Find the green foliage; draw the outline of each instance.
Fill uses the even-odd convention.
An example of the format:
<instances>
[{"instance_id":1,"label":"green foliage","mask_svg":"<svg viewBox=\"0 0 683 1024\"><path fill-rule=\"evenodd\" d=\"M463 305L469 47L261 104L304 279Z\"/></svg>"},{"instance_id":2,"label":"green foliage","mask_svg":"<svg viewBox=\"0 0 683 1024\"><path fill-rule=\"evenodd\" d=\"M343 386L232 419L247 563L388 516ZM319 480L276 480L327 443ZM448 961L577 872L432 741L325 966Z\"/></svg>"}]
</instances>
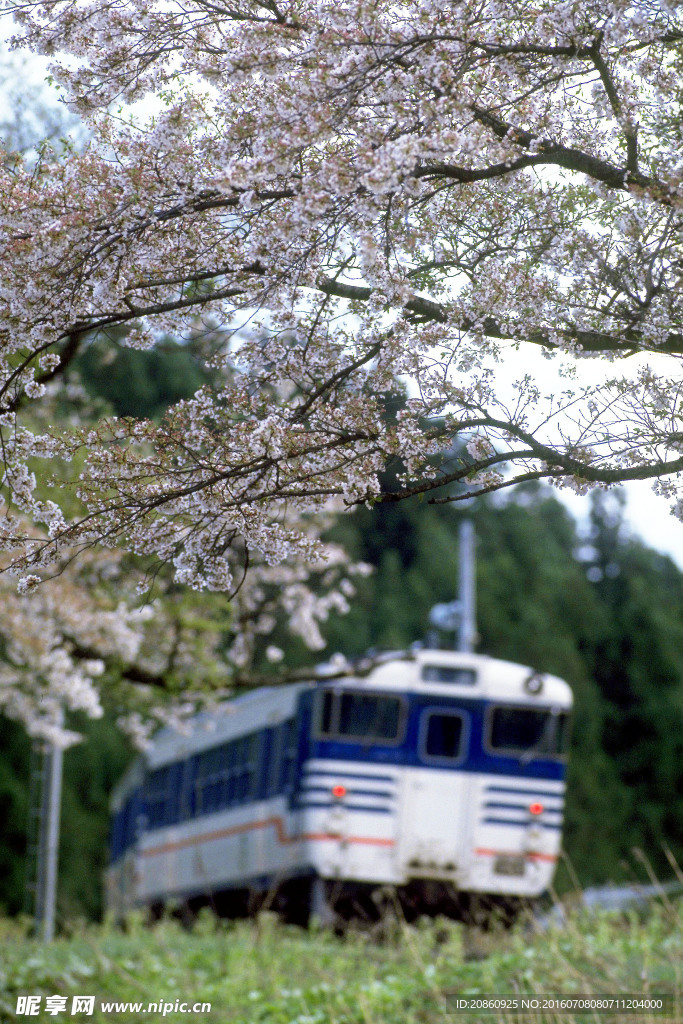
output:
<instances>
[{"instance_id":1,"label":"green foliage","mask_svg":"<svg viewBox=\"0 0 683 1024\"><path fill-rule=\"evenodd\" d=\"M621 508L599 497L593 501L593 559L589 569L597 599L609 612L602 621L600 630L587 650L593 677L607 708L601 740L606 757L616 766L623 792L629 847L643 847L659 869L664 869L663 843L671 845L679 857L683 843L683 651L683 576L669 559L622 537Z\"/></svg>"},{"instance_id":2,"label":"green foliage","mask_svg":"<svg viewBox=\"0 0 683 1024\"><path fill-rule=\"evenodd\" d=\"M133 755L130 744L107 720L90 721L79 715L73 726L84 735L84 741L67 751L64 757L64 781L62 801L62 828L60 838L60 877L58 893L58 912L60 920L68 920L76 917L99 918L103 910L102 881L108 860L109 800L112 788L119 779Z\"/></svg>"},{"instance_id":3,"label":"green foliage","mask_svg":"<svg viewBox=\"0 0 683 1024\"><path fill-rule=\"evenodd\" d=\"M75 365L81 376L87 391L94 398L106 401L118 416L141 418L158 418L171 405L194 394L201 386L209 382L212 377L195 355L191 347L169 340L150 350L136 350L123 345L113 348L109 337L106 341L97 339L91 342L77 359Z\"/></svg>"},{"instance_id":4,"label":"green foliage","mask_svg":"<svg viewBox=\"0 0 683 1024\"><path fill-rule=\"evenodd\" d=\"M176 923L166 920L152 930L143 928L139 918L130 918L126 933L108 927L83 929L46 947L26 939L17 923L0 922L4 954L0 972L0 1014L13 1021L17 994L97 996L92 1022L122 1019L134 1023L162 1017L146 1012L149 1001L211 1002L211 1012L192 1014L192 1021L249 1024L439 1024L452 1016L453 1000L459 996L566 994L601 995L680 993L679 965L683 954L683 932L676 906L655 906L643 922L635 914L572 913L566 926L533 936L526 926L507 932L480 933L446 921L426 922L413 929L397 922L393 940L381 942L372 934L349 934L343 941L326 932L281 927L267 914L254 923L220 925L204 915L192 933L183 932ZM458 1020L545 1024L558 1020L556 1013L525 1015L516 1012L483 1016L457 1013ZM145 1010L104 1013L101 1000L141 1002ZM634 1023L659 1018L637 1013L624 1018L607 1013L598 1018L606 1024L625 1018ZM563 1024L594 1020L594 1016L569 1013L561 1016ZM681 1024L680 1006L667 1021Z\"/></svg>"},{"instance_id":5,"label":"green foliage","mask_svg":"<svg viewBox=\"0 0 683 1024\"><path fill-rule=\"evenodd\" d=\"M107 860L107 840L109 829L109 794L131 758L131 746L109 720L91 721L81 715L73 716L71 724L84 736L83 742L65 752L59 863L58 916L61 921L77 917L98 918L102 912L102 880ZM30 742L22 727L0 716L0 836L0 906L10 915L23 911L26 875L29 784Z\"/></svg>"},{"instance_id":6,"label":"green foliage","mask_svg":"<svg viewBox=\"0 0 683 1024\"><path fill-rule=\"evenodd\" d=\"M30 745L28 737L20 727L0 716L0 806L0 887L0 908L11 915L22 910L24 883L24 859L26 847L26 833L28 821L28 790L27 786Z\"/></svg>"}]
</instances>

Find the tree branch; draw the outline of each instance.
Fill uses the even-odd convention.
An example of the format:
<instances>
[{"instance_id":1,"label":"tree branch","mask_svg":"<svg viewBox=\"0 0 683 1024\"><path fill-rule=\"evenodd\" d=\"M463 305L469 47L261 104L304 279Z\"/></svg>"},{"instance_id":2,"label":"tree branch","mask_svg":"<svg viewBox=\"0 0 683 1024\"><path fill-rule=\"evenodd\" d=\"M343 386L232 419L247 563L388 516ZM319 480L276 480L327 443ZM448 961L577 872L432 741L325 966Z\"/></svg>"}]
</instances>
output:
<instances>
[{"instance_id":1,"label":"tree branch","mask_svg":"<svg viewBox=\"0 0 683 1024\"><path fill-rule=\"evenodd\" d=\"M544 332L513 333L503 328L496 319L488 317L478 324L466 318L455 320L446 305L420 295L415 295L403 307L406 312L427 320L443 323L451 323L460 331L480 330L489 337L502 340L522 340L550 349L557 349L559 345ZM670 354L683 354L683 333L671 332L663 344L655 346L644 346L641 332L629 328L621 338L604 332L566 329L557 332L570 344L576 344L585 352L619 352L630 354L643 349ZM325 294L360 302L367 302L375 292L371 287L355 285L332 279L321 279L318 283L318 289Z\"/></svg>"}]
</instances>

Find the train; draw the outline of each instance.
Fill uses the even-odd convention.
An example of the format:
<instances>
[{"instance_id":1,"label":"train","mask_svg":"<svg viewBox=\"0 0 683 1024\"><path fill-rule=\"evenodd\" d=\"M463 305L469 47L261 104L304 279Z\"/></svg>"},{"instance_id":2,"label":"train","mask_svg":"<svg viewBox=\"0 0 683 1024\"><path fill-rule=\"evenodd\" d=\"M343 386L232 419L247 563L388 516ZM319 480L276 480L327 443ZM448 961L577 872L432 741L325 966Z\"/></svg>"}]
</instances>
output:
<instances>
[{"instance_id":1,"label":"train","mask_svg":"<svg viewBox=\"0 0 683 1024\"><path fill-rule=\"evenodd\" d=\"M461 916L484 906L514 909L548 891L560 855L572 697L569 685L558 677L485 655L426 649L379 658L368 670L332 679L323 669L307 682L258 688L195 717L182 734L165 727L129 769L113 792L110 864L106 876L106 905L117 917L136 907L155 915L172 906L190 914L207 905L226 916L241 916L267 906L288 921L305 924L313 915L322 921L377 920L390 903L410 921L423 914Z\"/></svg>"}]
</instances>

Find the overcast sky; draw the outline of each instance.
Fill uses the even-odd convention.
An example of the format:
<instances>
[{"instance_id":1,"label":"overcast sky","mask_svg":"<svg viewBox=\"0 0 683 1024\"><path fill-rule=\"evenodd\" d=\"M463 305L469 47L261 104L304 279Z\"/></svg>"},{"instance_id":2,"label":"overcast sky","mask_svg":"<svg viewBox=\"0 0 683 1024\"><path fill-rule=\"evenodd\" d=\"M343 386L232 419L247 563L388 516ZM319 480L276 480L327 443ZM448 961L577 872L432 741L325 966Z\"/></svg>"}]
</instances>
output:
<instances>
[{"instance_id":1,"label":"overcast sky","mask_svg":"<svg viewBox=\"0 0 683 1024\"><path fill-rule=\"evenodd\" d=\"M628 499L625 511L626 528L656 550L670 555L679 567L683 570L683 523L671 514L671 501L652 493L652 480L632 482L623 487ZM559 359L546 359L529 351L534 346L523 346L519 352L509 352L495 373L500 383L499 393L504 394L507 383L528 373L533 376L544 393L561 392L567 385L567 381L559 376ZM669 357L636 356L613 362L597 359L583 359L578 362L578 375L575 384L581 386L597 384L603 380L623 373L630 376L638 367L648 363L673 376L674 367ZM587 521L590 496L580 496L565 488L553 488L553 492L570 510L580 523Z\"/></svg>"}]
</instances>

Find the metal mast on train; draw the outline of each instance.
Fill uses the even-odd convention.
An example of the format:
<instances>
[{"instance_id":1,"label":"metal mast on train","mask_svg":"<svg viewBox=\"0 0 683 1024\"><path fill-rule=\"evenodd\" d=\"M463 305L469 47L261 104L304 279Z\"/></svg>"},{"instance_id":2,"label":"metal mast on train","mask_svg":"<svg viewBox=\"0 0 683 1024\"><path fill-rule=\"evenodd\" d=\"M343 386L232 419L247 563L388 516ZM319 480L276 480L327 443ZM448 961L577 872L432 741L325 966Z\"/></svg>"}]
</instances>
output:
<instances>
[{"instance_id":1,"label":"metal mast on train","mask_svg":"<svg viewBox=\"0 0 683 1024\"><path fill-rule=\"evenodd\" d=\"M429 616L430 624L438 629L454 633L454 649L462 652L473 653L477 641L476 621L476 594L475 557L476 539L473 523L469 520L465 520L460 523L459 534L459 577L458 598L450 602L437 604L431 610Z\"/></svg>"}]
</instances>

